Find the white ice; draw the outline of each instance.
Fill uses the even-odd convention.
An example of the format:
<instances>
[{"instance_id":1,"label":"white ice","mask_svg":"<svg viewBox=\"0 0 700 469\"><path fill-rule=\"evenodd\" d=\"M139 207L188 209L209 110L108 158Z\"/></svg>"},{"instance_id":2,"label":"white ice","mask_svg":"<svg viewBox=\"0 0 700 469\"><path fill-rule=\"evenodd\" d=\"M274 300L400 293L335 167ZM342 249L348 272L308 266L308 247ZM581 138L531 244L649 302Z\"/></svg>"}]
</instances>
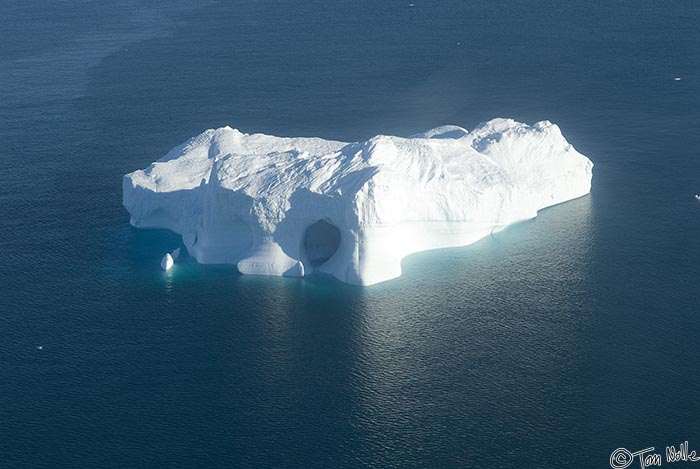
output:
<instances>
[{"instance_id":1,"label":"white ice","mask_svg":"<svg viewBox=\"0 0 700 469\"><path fill-rule=\"evenodd\" d=\"M174 264L174 262L173 258L170 253L166 253L163 257L160 264L162 269L166 271L172 268Z\"/></svg>"},{"instance_id":2,"label":"white ice","mask_svg":"<svg viewBox=\"0 0 700 469\"><path fill-rule=\"evenodd\" d=\"M407 138L379 135L364 142L348 143L312 138L284 138L259 134L247 134L228 127L207 131L177 147L149 167L126 175L123 181L123 204L130 213L132 226L144 228L165 228L180 234L189 254L201 263L233 263L242 274L302 276L320 271L352 284L368 285L398 277L401 273L401 260L409 254L430 249L468 245L515 222L535 217L537 210L585 195L590 191L593 163L570 146L557 126L545 120L530 126L508 119L493 119L470 132L458 126L442 126ZM164 259L165 265L173 261L169 253Z\"/></svg>"}]
</instances>

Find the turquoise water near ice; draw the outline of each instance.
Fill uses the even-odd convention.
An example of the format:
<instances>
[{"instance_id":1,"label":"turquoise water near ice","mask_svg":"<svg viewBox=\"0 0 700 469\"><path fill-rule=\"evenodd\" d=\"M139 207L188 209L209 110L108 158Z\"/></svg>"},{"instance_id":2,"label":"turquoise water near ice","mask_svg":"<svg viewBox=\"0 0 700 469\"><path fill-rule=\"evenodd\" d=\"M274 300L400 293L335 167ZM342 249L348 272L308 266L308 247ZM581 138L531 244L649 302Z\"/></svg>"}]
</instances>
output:
<instances>
[{"instance_id":1,"label":"turquoise water near ice","mask_svg":"<svg viewBox=\"0 0 700 469\"><path fill-rule=\"evenodd\" d=\"M700 449L699 352L700 314L700 205L692 198L700 189L700 3L628 1L573 5L550 1L416 2L212 2L194 8L186 2L120 0L106 4L84 0L76 2L3 2L0 13L0 465L10 467L521 467L605 467L614 448L663 448L687 440ZM364 289L328 280L246 277L227 266L199 266L187 257L167 274L157 267L163 251L179 245L178 237L168 232L134 230L121 203L121 175L145 166L176 145L207 128L230 125L249 132L361 140L378 133L407 135L442 124L473 126L492 117L510 117L529 123L548 118L559 125L570 143L595 162L592 195L554 207L469 247L416 254L404 260L402 278Z\"/></svg>"}]
</instances>

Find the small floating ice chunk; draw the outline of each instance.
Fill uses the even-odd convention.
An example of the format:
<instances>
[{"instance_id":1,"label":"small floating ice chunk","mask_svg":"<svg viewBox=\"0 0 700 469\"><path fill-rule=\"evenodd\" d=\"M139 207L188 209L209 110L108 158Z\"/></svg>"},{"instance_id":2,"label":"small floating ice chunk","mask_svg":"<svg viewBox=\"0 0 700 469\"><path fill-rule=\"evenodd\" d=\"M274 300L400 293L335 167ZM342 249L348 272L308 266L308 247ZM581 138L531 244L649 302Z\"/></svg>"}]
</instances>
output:
<instances>
[{"instance_id":1,"label":"small floating ice chunk","mask_svg":"<svg viewBox=\"0 0 700 469\"><path fill-rule=\"evenodd\" d=\"M36 345L36 349L41 351L42 349L43 351L43 347L42 345L38 345L37 347Z\"/></svg>"},{"instance_id":2,"label":"small floating ice chunk","mask_svg":"<svg viewBox=\"0 0 700 469\"><path fill-rule=\"evenodd\" d=\"M163 257L160 264L163 270L166 271L172 268L174 264L174 262L173 258L170 253L166 253Z\"/></svg>"},{"instance_id":3,"label":"small floating ice chunk","mask_svg":"<svg viewBox=\"0 0 700 469\"><path fill-rule=\"evenodd\" d=\"M700 195L697 194L694 196L696 200L698 200L700 203Z\"/></svg>"},{"instance_id":4,"label":"small floating ice chunk","mask_svg":"<svg viewBox=\"0 0 700 469\"><path fill-rule=\"evenodd\" d=\"M177 260L180 254L181 250L181 248L176 248L171 254L173 261Z\"/></svg>"},{"instance_id":5,"label":"small floating ice chunk","mask_svg":"<svg viewBox=\"0 0 700 469\"><path fill-rule=\"evenodd\" d=\"M675 76L674 81L680 81L683 79L680 77L676 77Z\"/></svg>"}]
</instances>

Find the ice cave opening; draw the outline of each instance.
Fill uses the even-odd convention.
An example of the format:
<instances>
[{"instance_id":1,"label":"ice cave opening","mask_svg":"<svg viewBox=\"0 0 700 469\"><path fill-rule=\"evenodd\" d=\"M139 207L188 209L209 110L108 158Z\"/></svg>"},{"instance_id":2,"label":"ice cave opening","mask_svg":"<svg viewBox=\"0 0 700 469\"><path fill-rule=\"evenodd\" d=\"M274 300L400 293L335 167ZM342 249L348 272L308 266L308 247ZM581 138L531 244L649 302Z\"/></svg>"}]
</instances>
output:
<instances>
[{"instance_id":1,"label":"ice cave opening","mask_svg":"<svg viewBox=\"0 0 700 469\"><path fill-rule=\"evenodd\" d=\"M304 235L303 244L303 251L312 268L316 268L330 259L337 250L340 244L341 235L339 229L335 226L323 220L319 220L307 228Z\"/></svg>"}]
</instances>

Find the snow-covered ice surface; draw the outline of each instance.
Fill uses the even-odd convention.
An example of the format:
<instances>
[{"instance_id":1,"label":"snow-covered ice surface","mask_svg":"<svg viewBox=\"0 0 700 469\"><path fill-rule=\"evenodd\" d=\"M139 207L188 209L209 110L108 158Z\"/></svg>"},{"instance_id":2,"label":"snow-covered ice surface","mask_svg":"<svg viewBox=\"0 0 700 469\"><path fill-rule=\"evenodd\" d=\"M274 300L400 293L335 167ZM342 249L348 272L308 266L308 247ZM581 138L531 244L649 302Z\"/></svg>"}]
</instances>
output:
<instances>
[{"instance_id":1,"label":"snow-covered ice surface","mask_svg":"<svg viewBox=\"0 0 700 469\"><path fill-rule=\"evenodd\" d=\"M347 143L316 138L283 138L259 134L246 134L229 127L209 130L177 147L146 168L123 176L123 203L131 216L131 225L141 228L165 228L180 234L189 254L201 263L234 263L242 274L303 276L315 271L329 274L344 282L362 285L373 284L400 276L403 257L423 250L468 245L515 222L535 217L537 210L585 195L590 191L593 163L570 146L557 126L545 120L530 126L508 119L493 119L470 132L458 126L439 127L408 138L380 135L359 143Z\"/></svg>"}]
</instances>

